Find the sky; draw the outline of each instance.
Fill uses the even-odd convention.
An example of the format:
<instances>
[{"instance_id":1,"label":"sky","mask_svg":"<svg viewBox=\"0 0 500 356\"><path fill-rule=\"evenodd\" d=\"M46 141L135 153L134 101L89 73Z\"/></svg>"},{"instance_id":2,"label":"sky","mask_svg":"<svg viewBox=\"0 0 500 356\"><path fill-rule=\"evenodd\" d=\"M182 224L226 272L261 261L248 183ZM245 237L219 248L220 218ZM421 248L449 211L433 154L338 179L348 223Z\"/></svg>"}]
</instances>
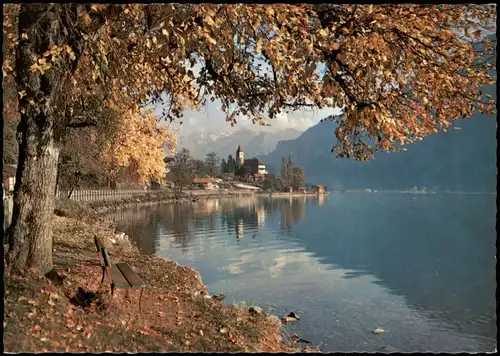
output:
<instances>
[{"instance_id":1,"label":"sky","mask_svg":"<svg viewBox=\"0 0 500 356\"><path fill-rule=\"evenodd\" d=\"M184 136L197 132L229 132L239 130L244 128L255 131L278 132L290 128L295 129L302 132L315 125L323 118L333 114L339 114L340 110L330 109L314 110L316 111L306 110L293 112L288 114L284 113L277 115L276 119L267 121L272 125L269 127L263 127L257 124L253 124L250 119L241 118L233 128L230 123L225 121L224 113L220 109L220 102L214 101L213 103L208 101L205 107L200 111L186 110L182 119L169 125L174 128L179 128L179 133ZM155 111L161 113L161 107L157 107ZM178 125L181 120L183 125Z\"/></svg>"},{"instance_id":2,"label":"sky","mask_svg":"<svg viewBox=\"0 0 500 356\"><path fill-rule=\"evenodd\" d=\"M236 131L242 129L249 129L255 131L263 131L275 133L287 129L294 129L302 132L318 123L321 119L331 115L337 115L341 113L341 109L330 109L314 110L306 109L286 114L286 113L279 114L276 119L268 120L270 127L262 126L258 124L253 124L251 120L243 117L239 118L236 125L232 128L230 123L225 121L225 117L224 112L220 109L221 103L218 99L213 102L207 100L206 106L199 111L189 110L184 110L184 117L176 122L171 123L170 127L178 129L181 136L187 136L193 133L206 132L227 132ZM272 73L269 65L260 59L255 59L255 63L261 65L260 71ZM191 69L196 75L200 75L201 63L197 63ZM324 64L319 64L316 70L321 77L325 69ZM162 108L161 104L157 104L155 111L158 116L161 116ZM183 125L178 125L181 120ZM187 60L185 66L189 66Z\"/></svg>"}]
</instances>

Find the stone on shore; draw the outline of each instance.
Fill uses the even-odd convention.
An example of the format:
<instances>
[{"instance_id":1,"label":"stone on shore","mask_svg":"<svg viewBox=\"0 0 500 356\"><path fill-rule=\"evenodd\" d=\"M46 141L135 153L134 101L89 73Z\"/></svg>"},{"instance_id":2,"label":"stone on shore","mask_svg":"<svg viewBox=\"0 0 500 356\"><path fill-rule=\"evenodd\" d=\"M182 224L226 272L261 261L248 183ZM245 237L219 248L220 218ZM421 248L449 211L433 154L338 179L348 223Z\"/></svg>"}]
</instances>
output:
<instances>
[{"instance_id":1,"label":"stone on shore","mask_svg":"<svg viewBox=\"0 0 500 356\"><path fill-rule=\"evenodd\" d=\"M262 308L261 308L257 306L252 306L249 308L249 312L255 314L259 314L257 315L263 314L263 312Z\"/></svg>"},{"instance_id":2,"label":"stone on shore","mask_svg":"<svg viewBox=\"0 0 500 356\"><path fill-rule=\"evenodd\" d=\"M287 317L293 318L297 320L301 320L300 319L299 315L294 312L290 312L292 313L289 313Z\"/></svg>"}]
</instances>

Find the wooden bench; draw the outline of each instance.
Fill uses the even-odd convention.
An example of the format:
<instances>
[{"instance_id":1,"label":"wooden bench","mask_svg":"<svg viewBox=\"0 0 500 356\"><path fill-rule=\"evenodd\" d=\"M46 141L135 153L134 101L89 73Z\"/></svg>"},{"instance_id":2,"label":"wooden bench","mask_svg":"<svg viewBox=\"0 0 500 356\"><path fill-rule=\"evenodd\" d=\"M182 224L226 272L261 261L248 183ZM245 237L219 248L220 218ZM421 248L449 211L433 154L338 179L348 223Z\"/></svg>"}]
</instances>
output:
<instances>
[{"instance_id":1,"label":"wooden bench","mask_svg":"<svg viewBox=\"0 0 500 356\"><path fill-rule=\"evenodd\" d=\"M128 264L124 263L112 264L108 252L96 235L94 239L99 259L101 263L102 271L102 276L101 283L103 282L106 274L107 274L111 285L111 295L108 310L110 309L113 297L114 297L114 290L119 288L126 289L126 296L128 299L128 289L133 288L141 288L139 302L139 311L141 311L141 304L143 292L145 284L141 279L131 268Z\"/></svg>"}]
</instances>

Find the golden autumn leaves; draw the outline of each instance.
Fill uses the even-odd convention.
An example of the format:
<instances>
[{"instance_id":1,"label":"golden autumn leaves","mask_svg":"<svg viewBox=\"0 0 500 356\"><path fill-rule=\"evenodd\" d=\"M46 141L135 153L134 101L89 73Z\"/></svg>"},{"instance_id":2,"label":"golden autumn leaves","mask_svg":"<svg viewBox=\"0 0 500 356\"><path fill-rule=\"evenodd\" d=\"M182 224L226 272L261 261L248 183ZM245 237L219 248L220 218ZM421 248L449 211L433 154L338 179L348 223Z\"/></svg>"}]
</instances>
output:
<instances>
[{"instance_id":1,"label":"golden autumn leaves","mask_svg":"<svg viewBox=\"0 0 500 356\"><path fill-rule=\"evenodd\" d=\"M73 76L73 83L82 95L89 89L105 92L124 91L132 101L139 103L166 92L169 97L166 119L180 118L185 108L200 108L207 100L219 99L228 121L234 124L238 118L245 117L263 123L283 112L309 107L320 108L343 108L345 114L339 122L336 151L341 155L363 160L369 159L376 150L396 150L409 143L448 127L457 119L471 116L476 109L490 115L495 105L478 90L493 82L487 70L492 63L478 64L485 51L496 46L484 38L483 30L495 28L496 8L488 5L434 5L390 4L380 5L288 4L142 4L108 5L79 6L83 26L74 29L86 44L83 53L78 54L67 44L49 50L50 57L43 54L31 68L43 74L51 69L52 58L64 57L70 63L82 56L85 75ZM471 42L483 40L485 50L477 51ZM100 17L106 18L101 27L89 30Z\"/></svg>"},{"instance_id":2,"label":"golden autumn leaves","mask_svg":"<svg viewBox=\"0 0 500 356\"><path fill-rule=\"evenodd\" d=\"M44 52L42 57L37 60L30 68L32 72L39 71L42 75L51 68L55 64L59 61L63 60L64 53L67 55L70 61L74 61L76 58L75 54L70 46L66 45L63 47L59 47L54 45L49 51Z\"/></svg>"},{"instance_id":3,"label":"golden autumn leaves","mask_svg":"<svg viewBox=\"0 0 500 356\"><path fill-rule=\"evenodd\" d=\"M107 171L111 176L115 176L120 170L124 169L129 180L138 182L146 185L152 179L161 182L164 178L166 173L164 144L167 143L169 153L175 152L176 138L176 132L169 130L165 127L157 127L157 119L150 110L134 110L132 109L124 113L122 120L119 122L113 139L107 142L100 155L101 162Z\"/></svg>"}]
</instances>

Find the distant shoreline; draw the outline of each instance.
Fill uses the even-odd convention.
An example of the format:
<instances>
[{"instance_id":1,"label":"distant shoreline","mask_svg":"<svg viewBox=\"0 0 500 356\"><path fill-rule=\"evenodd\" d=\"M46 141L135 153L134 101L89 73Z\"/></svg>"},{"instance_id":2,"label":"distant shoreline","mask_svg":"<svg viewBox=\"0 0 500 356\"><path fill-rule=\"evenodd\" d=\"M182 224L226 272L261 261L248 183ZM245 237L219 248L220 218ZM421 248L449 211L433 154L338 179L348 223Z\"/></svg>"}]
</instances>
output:
<instances>
[{"instance_id":1,"label":"distant shoreline","mask_svg":"<svg viewBox=\"0 0 500 356\"><path fill-rule=\"evenodd\" d=\"M329 192L323 194L309 193L293 193L281 192L278 192L274 193L257 193L254 195L261 197L281 198L292 197L313 197L326 196L330 194Z\"/></svg>"},{"instance_id":2,"label":"distant shoreline","mask_svg":"<svg viewBox=\"0 0 500 356\"><path fill-rule=\"evenodd\" d=\"M497 192L486 192L450 191L424 191L402 190L390 190L368 189L340 189L338 190L333 190L333 192L340 193L386 193L401 194L424 195L448 194L465 195L493 195Z\"/></svg>"}]
</instances>

